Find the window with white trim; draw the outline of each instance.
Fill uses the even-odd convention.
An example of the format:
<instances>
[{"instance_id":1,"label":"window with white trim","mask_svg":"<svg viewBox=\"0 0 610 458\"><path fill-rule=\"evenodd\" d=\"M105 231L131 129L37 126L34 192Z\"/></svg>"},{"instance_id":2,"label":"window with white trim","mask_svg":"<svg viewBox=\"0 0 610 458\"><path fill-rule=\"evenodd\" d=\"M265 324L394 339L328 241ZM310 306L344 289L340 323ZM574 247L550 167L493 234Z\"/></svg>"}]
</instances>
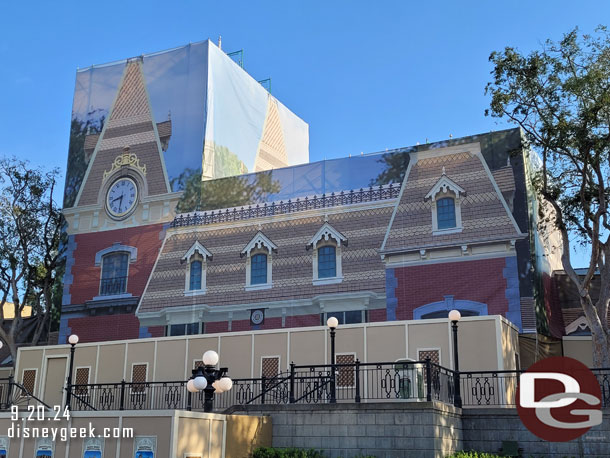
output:
<instances>
[{"instance_id":1,"label":"window with white trim","mask_svg":"<svg viewBox=\"0 0 610 458\"><path fill-rule=\"evenodd\" d=\"M306 248L313 248L313 284L316 285L339 283L343 280L342 265L342 248L347 245L347 238L328 223L325 223L310 241Z\"/></svg>"},{"instance_id":2,"label":"window with white trim","mask_svg":"<svg viewBox=\"0 0 610 458\"><path fill-rule=\"evenodd\" d=\"M196 241L183 257L181 260L187 264L185 279L185 295L191 295L206 294L206 279L207 261L212 259L212 254L198 241Z\"/></svg>"},{"instance_id":3,"label":"window with white trim","mask_svg":"<svg viewBox=\"0 0 610 458\"><path fill-rule=\"evenodd\" d=\"M246 282L245 289L249 291L254 290L267 289L272 287L272 261L273 253L277 251L277 246L261 232L259 231L241 252L241 256L246 258Z\"/></svg>"},{"instance_id":4,"label":"window with white trim","mask_svg":"<svg viewBox=\"0 0 610 458\"><path fill-rule=\"evenodd\" d=\"M113 252L102 257L102 269L99 296L106 296L117 295L126 293L128 275L129 253L125 252Z\"/></svg>"},{"instance_id":5,"label":"window with white trim","mask_svg":"<svg viewBox=\"0 0 610 458\"><path fill-rule=\"evenodd\" d=\"M465 193L464 189L457 184L447 176L443 167L443 169L441 177L425 196L425 200L431 200L432 222L432 227L433 235L440 235L452 233L461 232L462 228L461 211L461 198Z\"/></svg>"}]
</instances>

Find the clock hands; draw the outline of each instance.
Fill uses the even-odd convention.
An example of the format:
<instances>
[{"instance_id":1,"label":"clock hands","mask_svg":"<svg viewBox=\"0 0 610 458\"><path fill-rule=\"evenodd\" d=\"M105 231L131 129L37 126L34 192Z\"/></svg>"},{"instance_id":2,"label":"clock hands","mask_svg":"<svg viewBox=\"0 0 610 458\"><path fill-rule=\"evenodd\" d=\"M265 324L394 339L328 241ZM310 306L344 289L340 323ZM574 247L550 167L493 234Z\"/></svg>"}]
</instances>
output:
<instances>
[{"instance_id":1,"label":"clock hands","mask_svg":"<svg viewBox=\"0 0 610 458\"><path fill-rule=\"evenodd\" d=\"M121 211L122 207L122 203L124 195L125 194L121 194L120 196L112 200L112 203L117 202L115 201L120 200L119 205L119 211Z\"/></svg>"}]
</instances>

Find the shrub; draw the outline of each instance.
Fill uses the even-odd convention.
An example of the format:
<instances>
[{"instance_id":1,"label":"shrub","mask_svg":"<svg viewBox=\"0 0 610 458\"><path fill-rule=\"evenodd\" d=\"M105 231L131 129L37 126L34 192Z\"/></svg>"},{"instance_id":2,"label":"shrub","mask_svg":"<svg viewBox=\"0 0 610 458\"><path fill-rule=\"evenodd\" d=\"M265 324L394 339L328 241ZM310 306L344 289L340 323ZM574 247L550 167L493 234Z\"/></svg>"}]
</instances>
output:
<instances>
[{"instance_id":1,"label":"shrub","mask_svg":"<svg viewBox=\"0 0 610 458\"><path fill-rule=\"evenodd\" d=\"M312 449L284 448L260 447L255 450L253 454L253 458L324 458L324 455L319 451Z\"/></svg>"},{"instance_id":2,"label":"shrub","mask_svg":"<svg viewBox=\"0 0 610 458\"><path fill-rule=\"evenodd\" d=\"M482 452L470 451L461 451L453 454L447 457L448 458L501 458L500 455L486 453Z\"/></svg>"}]
</instances>

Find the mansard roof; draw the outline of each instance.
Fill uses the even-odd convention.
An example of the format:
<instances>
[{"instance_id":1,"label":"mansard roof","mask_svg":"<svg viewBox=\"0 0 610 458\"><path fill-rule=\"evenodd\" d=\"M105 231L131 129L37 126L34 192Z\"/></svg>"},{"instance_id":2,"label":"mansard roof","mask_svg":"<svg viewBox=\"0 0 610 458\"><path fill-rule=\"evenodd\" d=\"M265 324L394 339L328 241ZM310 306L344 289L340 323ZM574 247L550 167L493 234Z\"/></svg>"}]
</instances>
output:
<instances>
[{"instance_id":1,"label":"mansard roof","mask_svg":"<svg viewBox=\"0 0 610 458\"><path fill-rule=\"evenodd\" d=\"M381 253L412 251L438 247L457 246L495 241L511 241L524 237L511 212L480 151L480 143L473 143L412 153L407 171L404 178L399 198L381 249ZM462 231L434 236L432 224L432 201L430 197L444 187L449 187L459 191L462 226Z\"/></svg>"}]
</instances>

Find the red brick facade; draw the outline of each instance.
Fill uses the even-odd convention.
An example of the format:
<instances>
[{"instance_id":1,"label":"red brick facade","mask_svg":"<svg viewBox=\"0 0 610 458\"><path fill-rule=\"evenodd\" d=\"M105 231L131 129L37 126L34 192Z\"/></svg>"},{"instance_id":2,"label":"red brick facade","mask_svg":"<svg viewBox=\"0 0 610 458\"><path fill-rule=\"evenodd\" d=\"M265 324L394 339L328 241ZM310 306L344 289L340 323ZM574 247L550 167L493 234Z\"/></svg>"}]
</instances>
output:
<instances>
[{"instance_id":1,"label":"red brick facade","mask_svg":"<svg viewBox=\"0 0 610 458\"><path fill-rule=\"evenodd\" d=\"M69 318L68 323L71 333L79 336L79 342L85 343L92 342L131 339L137 339L139 335L140 324L138 318L133 314L120 314L116 315L92 316L77 318Z\"/></svg>"},{"instance_id":2,"label":"red brick facade","mask_svg":"<svg viewBox=\"0 0 610 458\"><path fill-rule=\"evenodd\" d=\"M116 242L128 246L137 247L137 261L129 266L129 278L126 291L134 296L141 296L159 251L162 241L163 224L157 224L124 229L85 234L79 234L75 236L76 248L73 254L75 262L71 270L74 280L70 286L71 304L83 304L99 295L101 272L101 266L95 266L95 256L97 252L110 247Z\"/></svg>"},{"instance_id":3,"label":"red brick facade","mask_svg":"<svg viewBox=\"0 0 610 458\"><path fill-rule=\"evenodd\" d=\"M469 300L487 304L489 314L504 314L508 309L508 301L505 295L507 287L506 281L503 277L503 270L505 266L505 258L490 259L434 264L421 265L410 267L395 268L395 274L397 281L395 295L397 299L396 318L400 320L408 320L413 319L413 310L418 307L435 302L442 301L445 295L453 295L456 300Z\"/></svg>"}]
</instances>

